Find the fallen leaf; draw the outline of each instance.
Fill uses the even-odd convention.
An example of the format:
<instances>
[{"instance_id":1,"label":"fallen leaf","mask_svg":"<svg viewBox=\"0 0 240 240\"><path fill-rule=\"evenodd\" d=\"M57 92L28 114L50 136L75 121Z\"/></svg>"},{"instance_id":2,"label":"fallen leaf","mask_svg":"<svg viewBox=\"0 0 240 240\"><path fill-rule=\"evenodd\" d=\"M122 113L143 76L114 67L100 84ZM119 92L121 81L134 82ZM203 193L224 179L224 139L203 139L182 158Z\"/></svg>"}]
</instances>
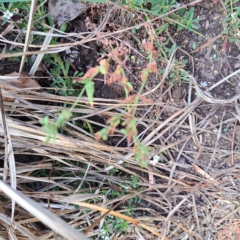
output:
<instances>
[{"instance_id":1,"label":"fallen leaf","mask_svg":"<svg viewBox=\"0 0 240 240\"><path fill-rule=\"evenodd\" d=\"M19 88L26 89L24 88L29 88L40 89L41 87L37 81L32 78L28 74L24 73L20 74L20 77L19 74L16 72L12 72L14 73L7 74L3 76L16 77L18 78L11 78L4 80L11 84Z\"/></svg>"},{"instance_id":2,"label":"fallen leaf","mask_svg":"<svg viewBox=\"0 0 240 240\"><path fill-rule=\"evenodd\" d=\"M5 77L9 76L9 78L4 79L4 81L18 88L25 89L30 88L35 90L32 91L34 91L41 88L41 87L37 81L32 78L28 74L24 73L20 74L20 77L19 74L16 72L15 72L8 74L4 75ZM10 86L4 85L5 86L1 86L3 90L3 100L6 102L13 102L15 99L8 94L8 92L4 92L10 89ZM12 78L12 77L16 77L17 78Z\"/></svg>"},{"instance_id":3,"label":"fallen leaf","mask_svg":"<svg viewBox=\"0 0 240 240\"><path fill-rule=\"evenodd\" d=\"M49 4L48 8L49 10L49 14L59 26L63 23L66 22L68 22L76 18L77 17L91 6L91 4L85 4L79 1L67 0L49 0Z\"/></svg>"},{"instance_id":4,"label":"fallen leaf","mask_svg":"<svg viewBox=\"0 0 240 240\"><path fill-rule=\"evenodd\" d=\"M218 2L218 0L212 0L214 4L217 4Z\"/></svg>"}]
</instances>

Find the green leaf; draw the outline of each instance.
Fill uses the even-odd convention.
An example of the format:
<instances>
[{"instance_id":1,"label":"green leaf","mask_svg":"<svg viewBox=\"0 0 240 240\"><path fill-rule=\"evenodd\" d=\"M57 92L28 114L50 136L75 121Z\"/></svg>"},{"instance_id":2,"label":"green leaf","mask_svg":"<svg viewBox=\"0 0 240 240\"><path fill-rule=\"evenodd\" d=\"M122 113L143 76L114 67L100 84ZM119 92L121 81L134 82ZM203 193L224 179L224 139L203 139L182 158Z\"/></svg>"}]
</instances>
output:
<instances>
[{"instance_id":1,"label":"green leaf","mask_svg":"<svg viewBox=\"0 0 240 240\"><path fill-rule=\"evenodd\" d=\"M85 88L86 86L86 91L89 101L90 105L93 106L93 102L94 90L94 82L92 81L88 81L90 82L86 83Z\"/></svg>"},{"instance_id":2,"label":"green leaf","mask_svg":"<svg viewBox=\"0 0 240 240\"><path fill-rule=\"evenodd\" d=\"M169 51L168 56L170 57L172 53L177 47L178 46L174 43L171 47Z\"/></svg>"},{"instance_id":3,"label":"green leaf","mask_svg":"<svg viewBox=\"0 0 240 240\"><path fill-rule=\"evenodd\" d=\"M104 66L99 66L99 70L101 74L106 74L106 68L105 70Z\"/></svg>"},{"instance_id":4,"label":"green leaf","mask_svg":"<svg viewBox=\"0 0 240 240\"><path fill-rule=\"evenodd\" d=\"M107 3L107 1L105 0L85 0L85 2L89 2L98 3ZM74 2L81 1L83 0L74 0Z\"/></svg>"},{"instance_id":5,"label":"green leaf","mask_svg":"<svg viewBox=\"0 0 240 240\"><path fill-rule=\"evenodd\" d=\"M141 143L136 143L135 146L136 151L135 158L136 162L140 164L140 166L145 167L148 165L147 162L148 157L149 159L150 153L149 148L145 145Z\"/></svg>"},{"instance_id":6,"label":"green leaf","mask_svg":"<svg viewBox=\"0 0 240 240\"><path fill-rule=\"evenodd\" d=\"M3 22L1 23L2 27L7 21L7 18L4 18Z\"/></svg>"},{"instance_id":7,"label":"green leaf","mask_svg":"<svg viewBox=\"0 0 240 240\"><path fill-rule=\"evenodd\" d=\"M157 33L157 35L161 34L162 32L168 28L168 23L166 23L161 26L161 27L156 29Z\"/></svg>"},{"instance_id":8,"label":"green leaf","mask_svg":"<svg viewBox=\"0 0 240 240\"><path fill-rule=\"evenodd\" d=\"M66 23L62 23L60 29L60 31L65 32L67 27L67 23L65 22Z\"/></svg>"},{"instance_id":9,"label":"green leaf","mask_svg":"<svg viewBox=\"0 0 240 240\"><path fill-rule=\"evenodd\" d=\"M195 42L193 42L192 49L196 49L197 47L197 43Z\"/></svg>"},{"instance_id":10,"label":"green leaf","mask_svg":"<svg viewBox=\"0 0 240 240\"><path fill-rule=\"evenodd\" d=\"M30 0L0 0L1 3L5 2L9 3L16 2L21 2L32 1Z\"/></svg>"},{"instance_id":11,"label":"green leaf","mask_svg":"<svg viewBox=\"0 0 240 240\"><path fill-rule=\"evenodd\" d=\"M193 24L190 26L194 29L198 30L198 26L194 24Z\"/></svg>"},{"instance_id":12,"label":"green leaf","mask_svg":"<svg viewBox=\"0 0 240 240\"><path fill-rule=\"evenodd\" d=\"M65 122L63 121L69 120L70 117L71 119L72 113L65 109L64 110L63 109L61 113L60 113L56 122L56 126L58 127L62 127L60 126Z\"/></svg>"},{"instance_id":13,"label":"green leaf","mask_svg":"<svg viewBox=\"0 0 240 240\"><path fill-rule=\"evenodd\" d=\"M47 125L49 122L49 118L50 117L46 116L45 117L39 120L39 122L43 125Z\"/></svg>"},{"instance_id":14,"label":"green leaf","mask_svg":"<svg viewBox=\"0 0 240 240\"><path fill-rule=\"evenodd\" d=\"M102 128L104 129L101 129L98 133L101 137L102 140L105 141L108 139L108 129L106 128Z\"/></svg>"},{"instance_id":15,"label":"green leaf","mask_svg":"<svg viewBox=\"0 0 240 240\"><path fill-rule=\"evenodd\" d=\"M51 27L54 26L54 22L52 17L48 15L47 17L49 24Z\"/></svg>"}]
</instances>

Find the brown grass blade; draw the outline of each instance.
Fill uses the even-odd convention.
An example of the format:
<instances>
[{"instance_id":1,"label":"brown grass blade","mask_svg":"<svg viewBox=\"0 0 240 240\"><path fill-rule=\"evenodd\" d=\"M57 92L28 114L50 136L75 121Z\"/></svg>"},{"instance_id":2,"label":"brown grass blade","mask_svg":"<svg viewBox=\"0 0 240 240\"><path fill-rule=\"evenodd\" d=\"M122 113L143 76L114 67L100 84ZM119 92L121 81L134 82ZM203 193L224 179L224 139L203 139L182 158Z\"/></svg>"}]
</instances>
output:
<instances>
[{"instance_id":1,"label":"brown grass blade","mask_svg":"<svg viewBox=\"0 0 240 240\"><path fill-rule=\"evenodd\" d=\"M27 52L30 39L31 32L34 19L34 15L35 9L37 2L37 0L32 0L31 2L31 6L29 15L29 19L28 24L26 37L24 47L23 52ZM26 56L24 53L22 56L19 72L20 75L23 69Z\"/></svg>"},{"instance_id":2,"label":"brown grass blade","mask_svg":"<svg viewBox=\"0 0 240 240\"><path fill-rule=\"evenodd\" d=\"M88 240L88 238L67 224L62 219L58 217L48 210L44 208L39 204L28 197L24 195L20 192L14 190L9 186L2 181L0 179L0 188L6 195L12 199L13 199L22 207L28 211L34 216L36 217L45 224L60 234L64 237L68 239L77 240Z\"/></svg>"},{"instance_id":3,"label":"brown grass blade","mask_svg":"<svg viewBox=\"0 0 240 240\"><path fill-rule=\"evenodd\" d=\"M110 211L109 214L127 221L140 227L144 228L152 233L156 236L157 236L161 238L163 236L157 232L157 231L150 227L142 223L141 223L137 220L128 216L122 214L115 211ZM103 212L108 212L109 210L105 208L95 205L83 202L71 202L74 204L85 207L96 210ZM167 238L163 238L164 240L168 240Z\"/></svg>"}]
</instances>

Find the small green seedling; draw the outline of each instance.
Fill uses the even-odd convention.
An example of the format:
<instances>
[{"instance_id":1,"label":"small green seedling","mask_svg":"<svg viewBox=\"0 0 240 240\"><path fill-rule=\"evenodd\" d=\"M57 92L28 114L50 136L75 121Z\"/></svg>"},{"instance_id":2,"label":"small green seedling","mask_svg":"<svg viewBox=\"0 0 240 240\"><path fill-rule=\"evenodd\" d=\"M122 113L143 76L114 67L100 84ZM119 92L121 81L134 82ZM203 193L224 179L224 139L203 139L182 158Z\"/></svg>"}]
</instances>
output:
<instances>
[{"instance_id":1,"label":"small green seedling","mask_svg":"<svg viewBox=\"0 0 240 240\"><path fill-rule=\"evenodd\" d=\"M48 116L46 116L42 119L41 119L38 121L42 124L45 134L46 132L46 137L45 142L48 142L55 143L57 132L58 134L58 129L63 126L64 122L70 119L72 115L72 113L71 112L67 110L63 110L58 116L57 120L54 122L52 122L50 121Z\"/></svg>"},{"instance_id":2,"label":"small green seedling","mask_svg":"<svg viewBox=\"0 0 240 240\"><path fill-rule=\"evenodd\" d=\"M240 42L240 6L234 7L234 4L238 3L240 1L236 0L226 0L225 3L227 11L227 14L224 20L223 19L223 24L226 26L223 32L225 34L229 34L229 41L231 42L235 42L235 40L238 44L239 46Z\"/></svg>"}]
</instances>

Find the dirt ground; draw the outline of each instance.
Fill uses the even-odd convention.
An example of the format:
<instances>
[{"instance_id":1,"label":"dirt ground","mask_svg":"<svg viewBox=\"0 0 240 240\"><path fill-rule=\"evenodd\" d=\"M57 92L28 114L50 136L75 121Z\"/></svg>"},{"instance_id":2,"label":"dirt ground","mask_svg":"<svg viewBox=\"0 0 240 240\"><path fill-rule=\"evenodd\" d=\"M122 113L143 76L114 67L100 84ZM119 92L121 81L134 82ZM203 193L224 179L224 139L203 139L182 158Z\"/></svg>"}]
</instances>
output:
<instances>
[{"instance_id":1,"label":"dirt ground","mask_svg":"<svg viewBox=\"0 0 240 240\"><path fill-rule=\"evenodd\" d=\"M203 37L187 30L177 31L175 27L170 25L169 31L163 33L162 38L165 39L170 36L173 41L185 51L177 51L176 58L181 61L187 60L186 71L193 75L203 90L208 90L216 83L237 69L235 67L239 62L239 48L233 43L228 42L227 36L221 34L223 28L221 22L224 16L224 10L221 4L214 5L212 2L204 1L195 5L195 14L199 17L198 27L198 31ZM213 104L205 102L201 102L192 113L196 126L199 130L205 124L204 128L208 130L208 132L200 134L197 138L196 142L190 140L183 148L179 144L179 149L190 158L194 158L200 145L202 149L197 161L203 169L211 167L224 169L233 165L229 154L223 154L224 150L230 151L231 147L233 134L235 134L235 150L237 150L239 134L238 127L234 128L235 122L231 121L236 111L234 104ZM188 95L189 83L176 79L176 81L165 81L163 86L155 91L151 96L155 103L162 102L175 109L171 111L169 107L154 109L154 112L162 112L159 120L164 121L171 114L175 112L179 109L183 109L186 104ZM134 87L133 93L140 88L141 82L138 77L141 71L147 63L147 59L141 52L141 47L134 37L132 33L128 32L119 36L119 40L130 46L129 51L131 58L127 61L126 68L126 73L127 77ZM78 54L74 62L75 66L80 70L84 72L90 68L96 66L100 53L107 49L101 43L93 42L87 44L88 49L79 45ZM213 89L210 94L217 99L229 99L239 93L239 76L236 75ZM101 98L118 99L124 96L124 88L116 84L110 86L103 84L103 81L96 81L95 96ZM106 32L122 29L131 26L132 21L122 21L121 11L114 11L105 29ZM184 129L184 126L179 125L177 129L171 129L163 135L167 138L170 134L172 141L177 141L192 134ZM84 22L88 18L92 18L93 13L87 12L79 19L74 20L72 24L76 30L81 32L88 31ZM161 75L156 75L149 78L144 91L146 92L155 87L161 79ZM201 50L194 51L193 45L201 46L206 43L206 39L215 39L211 44ZM137 30L136 35L141 40L147 38L143 31ZM98 24L99 17L92 19L93 23ZM164 66L159 62L158 67L161 70ZM238 159L235 154L235 163L238 164ZM193 91L193 97L196 92ZM139 115L143 114L139 111Z\"/></svg>"}]
</instances>

